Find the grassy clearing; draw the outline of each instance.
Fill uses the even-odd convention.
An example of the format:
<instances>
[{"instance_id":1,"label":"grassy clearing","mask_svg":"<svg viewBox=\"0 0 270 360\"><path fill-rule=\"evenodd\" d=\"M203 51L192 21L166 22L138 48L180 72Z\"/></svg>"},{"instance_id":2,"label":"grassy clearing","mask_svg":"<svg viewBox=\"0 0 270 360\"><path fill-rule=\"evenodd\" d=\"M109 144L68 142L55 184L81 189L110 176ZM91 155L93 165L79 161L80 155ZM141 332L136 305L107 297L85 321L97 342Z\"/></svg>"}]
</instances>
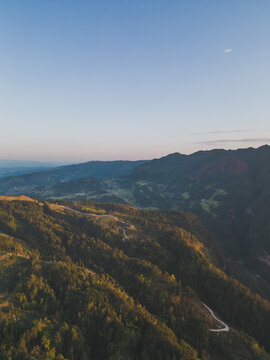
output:
<instances>
[{"instance_id":1,"label":"grassy clearing","mask_svg":"<svg viewBox=\"0 0 270 360\"><path fill-rule=\"evenodd\" d=\"M99 215L105 215L106 213L107 212L103 209L97 209L92 207L88 207L84 206L83 208L82 206L82 211L93 213Z\"/></svg>"},{"instance_id":2,"label":"grassy clearing","mask_svg":"<svg viewBox=\"0 0 270 360\"><path fill-rule=\"evenodd\" d=\"M148 184L148 182L146 181L136 181L136 183L135 184L139 186L143 186Z\"/></svg>"},{"instance_id":3,"label":"grassy clearing","mask_svg":"<svg viewBox=\"0 0 270 360\"><path fill-rule=\"evenodd\" d=\"M135 200L134 201L133 193L132 195L131 191L123 189L115 189L110 192L110 195L114 195L122 199L128 203L131 204L133 204Z\"/></svg>"},{"instance_id":4,"label":"grassy clearing","mask_svg":"<svg viewBox=\"0 0 270 360\"><path fill-rule=\"evenodd\" d=\"M189 192L184 192L182 193L181 194L182 198L186 200L190 198L190 196Z\"/></svg>"},{"instance_id":5,"label":"grassy clearing","mask_svg":"<svg viewBox=\"0 0 270 360\"><path fill-rule=\"evenodd\" d=\"M17 196L0 196L0 201L17 201L15 200L23 201L38 202L38 201L29 197L21 195Z\"/></svg>"},{"instance_id":6,"label":"grassy clearing","mask_svg":"<svg viewBox=\"0 0 270 360\"><path fill-rule=\"evenodd\" d=\"M227 192L225 190L221 189L217 189L214 193L210 198L206 199L200 203L201 206L203 210L211 214L213 214L213 209L218 208L221 202L214 199L218 196L223 196L227 195Z\"/></svg>"},{"instance_id":7,"label":"grassy clearing","mask_svg":"<svg viewBox=\"0 0 270 360\"><path fill-rule=\"evenodd\" d=\"M70 200L75 199L78 197L75 195L69 194L71 195L56 196L48 197L47 199L52 201L59 200L59 201L62 200Z\"/></svg>"},{"instance_id":8,"label":"grassy clearing","mask_svg":"<svg viewBox=\"0 0 270 360\"><path fill-rule=\"evenodd\" d=\"M114 218L105 216L99 216L95 217L95 218L98 223L107 224L111 224L116 222L116 220Z\"/></svg>"},{"instance_id":9,"label":"grassy clearing","mask_svg":"<svg viewBox=\"0 0 270 360\"><path fill-rule=\"evenodd\" d=\"M214 194L213 194L211 198L213 198L217 196L221 196L219 195L223 196L227 195L227 192L223 189L217 189Z\"/></svg>"},{"instance_id":10,"label":"grassy clearing","mask_svg":"<svg viewBox=\"0 0 270 360\"><path fill-rule=\"evenodd\" d=\"M211 214L212 214L212 208L217 208L218 206L218 202L216 201L214 201L210 199L208 200L207 200L203 202L201 202L201 205L202 209Z\"/></svg>"}]
</instances>

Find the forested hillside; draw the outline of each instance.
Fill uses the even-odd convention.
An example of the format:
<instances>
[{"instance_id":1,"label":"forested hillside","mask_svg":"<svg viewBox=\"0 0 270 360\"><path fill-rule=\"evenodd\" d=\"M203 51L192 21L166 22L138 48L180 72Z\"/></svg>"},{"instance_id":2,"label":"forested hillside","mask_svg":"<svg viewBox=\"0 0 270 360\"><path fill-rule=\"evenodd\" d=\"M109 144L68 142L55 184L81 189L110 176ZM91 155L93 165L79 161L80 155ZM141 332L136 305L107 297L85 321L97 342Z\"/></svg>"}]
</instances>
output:
<instances>
[{"instance_id":1,"label":"forested hillside","mask_svg":"<svg viewBox=\"0 0 270 360\"><path fill-rule=\"evenodd\" d=\"M269 220L270 188L270 146L263 146L256 149L252 148L226 151L222 150L201 151L188 156L177 154L173 154L163 158L151 161L135 169L132 175L127 179L127 183L131 184L136 198L136 204L142 207L155 207L161 209L179 209L197 214L207 228L214 232L227 252L253 272L254 276L264 278L270 286L270 247L269 234L270 224Z\"/></svg>"},{"instance_id":2,"label":"forested hillside","mask_svg":"<svg viewBox=\"0 0 270 360\"><path fill-rule=\"evenodd\" d=\"M83 359L167 359L205 360L252 359L270 359L266 351L270 351L269 335L270 331L270 303L231 277L226 274L226 259L215 237L204 228L196 216L180 212L169 212L141 210L126 205L94 203L90 201L70 203L52 203L23 197L13 198L2 197L0 201L0 264L1 268L0 279L0 330L1 338L0 359ZM214 317L204 303L216 312Z\"/></svg>"},{"instance_id":3,"label":"forested hillside","mask_svg":"<svg viewBox=\"0 0 270 360\"><path fill-rule=\"evenodd\" d=\"M270 299L270 243L269 239L270 223L269 217L270 195L270 147L266 145L256 149L252 148L235 150L222 150L200 151L191 155L173 154L157 159L141 163L134 162L88 163L63 167L47 172L33 174L20 177L10 177L0 181L0 191L4 194L24 194L48 200L87 200L91 199L96 201L125 203L141 208L167 210L182 210L197 214L205 227L215 233L222 246L240 265L245 267L255 283L262 284L259 291ZM117 178L118 171L125 175ZM106 173L108 177L102 178Z\"/></svg>"}]
</instances>

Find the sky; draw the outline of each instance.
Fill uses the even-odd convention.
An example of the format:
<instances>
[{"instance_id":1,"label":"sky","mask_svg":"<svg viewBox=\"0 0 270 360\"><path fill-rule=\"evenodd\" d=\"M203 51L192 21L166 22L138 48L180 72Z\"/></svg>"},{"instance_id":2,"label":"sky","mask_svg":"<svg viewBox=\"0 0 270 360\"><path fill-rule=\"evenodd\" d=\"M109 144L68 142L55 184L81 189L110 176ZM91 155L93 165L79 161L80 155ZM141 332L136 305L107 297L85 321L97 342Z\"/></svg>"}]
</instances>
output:
<instances>
[{"instance_id":1,"label":"sky","mask_svg":"<svg viewBox=\"0 0 270 360\"><path fill-rule=\"evenodd\" d=\"M270 0L113 0L0 0L0 159L72 162L92 160L139 159L149 159L175 152L187 153L214 148L240 148L270 144Z\"/></svg>"}]
</instances>

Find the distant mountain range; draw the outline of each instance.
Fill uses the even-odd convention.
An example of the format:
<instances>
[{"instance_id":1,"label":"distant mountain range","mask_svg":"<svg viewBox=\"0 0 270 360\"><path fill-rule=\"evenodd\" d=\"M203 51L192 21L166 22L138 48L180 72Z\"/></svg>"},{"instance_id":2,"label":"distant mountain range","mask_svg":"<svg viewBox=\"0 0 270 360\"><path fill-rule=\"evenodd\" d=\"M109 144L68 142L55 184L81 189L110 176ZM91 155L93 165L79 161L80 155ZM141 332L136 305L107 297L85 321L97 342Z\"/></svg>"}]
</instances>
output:
<instances>
[{"instance_id":1,"label":"distant mountain range","mask_svg":"<svg viewBox=\"0 0 270 360\"><path fill-rule=\"evenodd\" d=\"M266 281L264 291L270 294L270 242L269 238L270 226L269 210L270 206L270 147L266 145L256 149L252 148L233 150L222 150L200 151L190 155L184 155L177 153L149 161L131 162L92 162L61 167L54 169L25 175L3 178L0 182L0 193L5 194L24 194L48 200L94 200L126 203L141 208L169 210L182 210L194 213L200 218L208 229L214 232L226 251L238 261L246 266L255 280L260 278Z\"/></svg>"},{"instance_id":2,"label":"distant mountain range","mask_svg":"<svg viewBox=\"0 0 270 360\"><path fill-rule=\"evenodd\" d=\"M22 160L0 160L0 168L24 168L22 167L29 168L33 168L54 167L64 165L63 163L51 162L42 162Z\"/></svg>"},{"instance_id":3,"label":"distant mountain range","mask_svg":"<svg viewBox=\"0 0 270 360\"><path fill-rule=\"evenodd\" d=\"M9 160L0 160L0 179L9 176L14 176L22 174L30 173L35 171L41 171L45 169L56 167L62 165L59 163L37 162L33 161L29 161Z\"/></svg>"},{"instance_id":4,"label":"distant mountain range","mask_svg":"<svg viewBox=\"0 0 270 360\"><path fill-rule=\"evenodd\" d=\"M52 185L57 183L73 181L78 179L90 177L97 179L101 179L107 177L119 177L129 175L134 169L134 168L146 162L143 160L141 161L92 161L79 164L75 164L57 167L46 170L32 172L19 176L10 176L0 180L0 191L4 192L16 189L20 192L22 189L27 191L28 186L33 187L42 185L45 186Z\"/></svg>"}]
</instances>

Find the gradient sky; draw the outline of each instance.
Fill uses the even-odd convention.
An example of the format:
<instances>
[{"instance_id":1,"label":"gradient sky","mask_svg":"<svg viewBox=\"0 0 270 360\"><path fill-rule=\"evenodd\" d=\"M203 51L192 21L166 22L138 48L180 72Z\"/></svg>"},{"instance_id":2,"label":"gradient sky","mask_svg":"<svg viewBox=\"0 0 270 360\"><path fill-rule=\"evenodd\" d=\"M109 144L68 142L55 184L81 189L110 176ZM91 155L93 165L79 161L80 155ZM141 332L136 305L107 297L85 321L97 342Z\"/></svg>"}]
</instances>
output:
<instances>
[{"instance_id":1,"label":"gradient sky","mask_svg":"<svg viewBox=\"0 0 270 360\"><path fill-rule=\"evenodd\" d=\"M152 158L175 152L189 153L201 149L259 146L270 142L270 0L115 0L16 0L0 0L0 159L22 159L48 161L73 161Z\"/></svg>"}]
</instances>

